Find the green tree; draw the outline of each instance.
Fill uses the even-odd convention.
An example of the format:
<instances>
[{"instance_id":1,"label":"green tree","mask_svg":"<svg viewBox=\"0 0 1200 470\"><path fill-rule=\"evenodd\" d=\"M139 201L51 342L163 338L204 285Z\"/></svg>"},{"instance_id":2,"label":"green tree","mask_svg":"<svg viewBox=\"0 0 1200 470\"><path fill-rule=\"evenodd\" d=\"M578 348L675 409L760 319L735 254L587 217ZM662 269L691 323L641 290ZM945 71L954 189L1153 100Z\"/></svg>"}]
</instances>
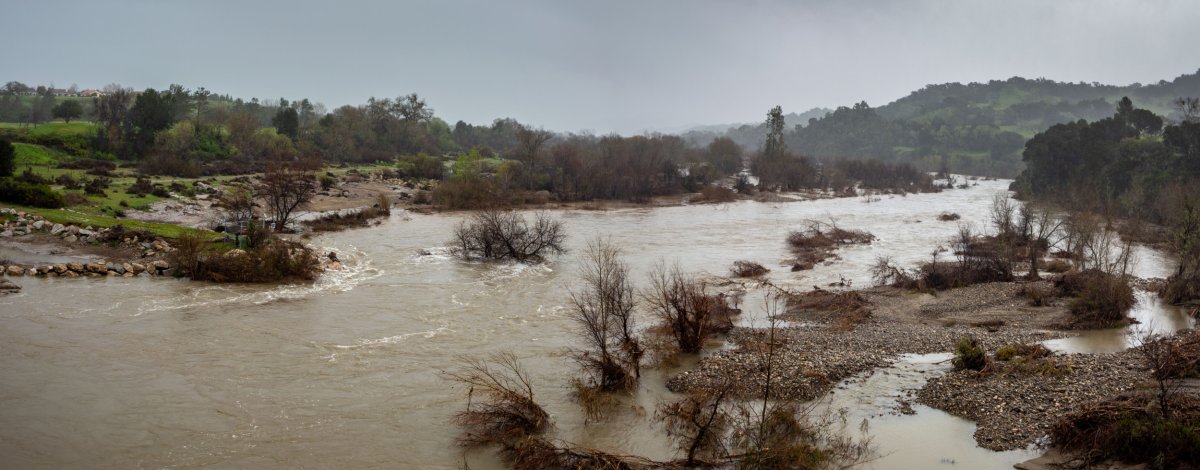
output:
<instances>
[{"instance_id":1,"label":"green tree","mask_svg":"<svg viewBox=\"0 0 1200 470\"><path fill-rule=\"evenodd\" d=\"M763 156L767 159L774 159L783 158L787 151L783 136L785 121L782 111L781 106L777 106L770 109L766 122L767 130L768 131L763 149Z\"/></svg>"},{"instance_id":2,"label":"green tree","mask_svg":"<svg viewBox=\"0 0 1200 470\"><path fill-rule=\"evenodd\" d=\"M0 177L12 176L14 170L15 150L14 146L6 140L0 139Z\"/></svg>"},{"instance_id":3,"label":"green tree","mask_svg":"<svg viewBox=\"0 0 1200 470\"><path fill-rule=\"evenodd\" d=\"M137 96L133 106L130 110L130 118L132 126L130 130L132 137L127 140L131 146L132 156L141 157L153 146L156 133L171 127L174 122L173 117L173 103L166 93L160 93L150 88Z\"/></svg>"},{"instance_id":4,"label":"green tree","mask_svg":"<svg viewBox=\"0 0 1200 470\"><path fill-rule=\"evenodd\" d=\"M62 119L68 123L73 119L76 119L82 116L83 110L82 106L78 100L70 99L60 103L53 108L53 117Z\"/></svg>"},{"instance_id":5,"label":"green tree","mask_svg":"<svg viewBox=\"0 0 1200 470\"><path fill-rule=\"evenodd\" d=\"M281 107L272 119L272 124L280 134L285 135L294 140L298 137L299 125L299 116L296 109L289 107Z\"/></svg>"}]
</instances>

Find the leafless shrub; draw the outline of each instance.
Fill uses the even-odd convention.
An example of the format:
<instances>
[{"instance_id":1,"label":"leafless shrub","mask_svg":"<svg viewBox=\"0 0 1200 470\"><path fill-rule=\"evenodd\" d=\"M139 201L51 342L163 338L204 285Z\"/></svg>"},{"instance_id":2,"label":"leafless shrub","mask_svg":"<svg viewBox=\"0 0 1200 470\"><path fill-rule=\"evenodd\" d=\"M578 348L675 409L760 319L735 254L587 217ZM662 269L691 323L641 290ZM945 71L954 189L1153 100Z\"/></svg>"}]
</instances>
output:
<instances>
[{"instance_id":1,"label":"leafless shrub","mask_svg":"<svg viewBox=\"0 0 1200 470\"><path fill-rule=\"evenodd\" d=\"M685 453L683 464L688 467L693 467L703 463L713 464L704 459L720 460L727 456L726 437L729 430L730 418L726 409L735 385L733 379L727 378L709 390L691 391L678 401L661 404L655 415L664 422L668 434Z\"/></svg>"},{"instance_id":2,"label":"leafless shrub","mask_svg":"<svg viewBox=\"0 0 1200 470\"><path fill-rule=\"evenodd\" d=\"M870 318L872 313L866 300L862 295L855 291L836 292L818 289L813 291L797 295L788 296L788 315L805 317L810 316L817 316L832 322L833 328L838 331L850 331Z\"/></svg>"},{"instance_id":3,"label":"leafless shrub","mask_svg":"<svg viewBox=\"0 0 1200 470\"><path fill-rule=\"evenodd\" d=\"M707 294L703 283L682 273L677 265L670 269L660 263L650 275L650 288L643 293L643 297L652 314L656 317L674 339L680 351L686 353L699 353L705 340L711 336L729 331L732 327L732 316L738 312L729 307L720 296Z\"/></svg>"},{"instance_id":4,"label":"leafless shrub","mask_svg":"<svg viewBox=\"0 0 1200 470\"><path fill-rule=\"evenodd\" d=\"M762 276L769 272L769 269L758 263L746 260L739 260L734 262L734 263L730 270L732 275L736 277L749 278Z\"/></svg>"},{"instance_id":5,"label":"leafless shrub","mask_svg":"<svg viewBox=\"0 0 1200 470\"><path fill-rule=\"evenodd\" d=\"M918 281L915 273L897 266L892 258L887 256L880 256L876 258L875 264L870 270L874 285L879 286L889 286L912 289L917 287Z\"/></svg>"},{"instance_id":6,"label":"leafless shrub","mask_svg":"<svg viewBox=\"0 0 1200 470\"><path fill-rule=\"evenodd\" d=\"M1017 292L1017 296L1027 298L1030 306L1038 307L1051 305L1054 295L1053 289L1039 283L1025 283Z\"/></svg>"},{"instance_id":7,"label":"leafless shrub","mask_svg":"<svg viewBox=\"0 0 1200 470\"><path fill-rule=\"evenodd\" d=\"M267 167L261 178L261 183L257 191L258 195L265 200L267 208L274 221L274 229L282 232L291 220L293 212L312 198L316 192L317 186L315 179L309 168L303 164L291 162L271 162Z\"/></svg>"},{"instance_id":8,"label":"leafless shrub","mask_svg":"<svg viewBox=\"0 0 1200 470\"><path fill-rule=\"evenodd\" d=\"M495 444L507 448L512 448L528 438L544 431L549 425L549 416L535 400L529 377L515 356L511 352L496 353L486 360L474 358L463 358L461 367L457 370L444 373L448 378L469 387L467 409L456 414L453 421L464 430L458 441L461 446L470 447ZM480 403L471 402L477 392L483 397Z\"/></svg>"},{"instance_id":9,"label":"leafless shrub","mask_svg":"<svg viewBox=\"0 0 1200 470\"><path fill-rule=\"evenodd\" d=\"M956 221L961 219L960 215L956 213L943 212L936 217L940 221Z\"/></svg>"},{"instance_id":10,"label":"leafless shrub","mask_svg":"<svg viewBox=\"0 0 1200 470\"><path fill-rule=\"evenodd\" d=\"M586 287L580 291L571 293L571 317L577 325L577 332L585 344L585 349L573 351L574 358L582 367L588 377L586 387L604 391L629 390L636 386L643 350L635 334L634 313L636 301L627 266L620 258L620 249L607 240L598 239L589 243L584 259L582 278Z\"/></svg>"},{"instance_id":11,"label":"leafless shrub","mask_svg":"<svg viewBox=\"0 0 1200 470\"><path fill-rule=\"evenodd\" d=\"M1133 394L1084 404L1055 423L1049 434L1053 445L1079 455L1078 467L1084 468L1108 459L1116 459L1129 464L1146 463L1158 468L1192 468L1200 459L1200 432L1196 431L1200 423L1200 399L1182 393L1171 397L1172 418L1165 417L1151 402L1154 396L1143 394Z\"/></svg>"},{"instance_id":12,"label":"leafless shrub","mask_svg":"<svg viewBox=\"0 0 1200 470\"><path fill-rule=\"evenodd\" d=\"M796 257L793 271L803 269L809 269L816 264L834 256L834 250L843 245L856 244L869 244L874 240L875 236L863 231L842 229L837 226L835 221L831 218L829 222L810 220L805 221L807 228L802 231L791 231L787 238L787 243Z\"/></svg>"},{"instance_id":13,"label":"leafless shrub","mask_svg":"<svg viewBox=\"0 0 1200 470\"><path fill-rule=\"evenodd\" d=\"M455 231L455 239L453 243L458 247L460 255L466 259L477 258L488 260L514 259L518 261L537 260L547 253L565 251L563 246L566 236L562 222L552 218L544 212L537 212L532 223L516 212L488 209L476 213L458 225Z\"/></svg>"}]
</instances>

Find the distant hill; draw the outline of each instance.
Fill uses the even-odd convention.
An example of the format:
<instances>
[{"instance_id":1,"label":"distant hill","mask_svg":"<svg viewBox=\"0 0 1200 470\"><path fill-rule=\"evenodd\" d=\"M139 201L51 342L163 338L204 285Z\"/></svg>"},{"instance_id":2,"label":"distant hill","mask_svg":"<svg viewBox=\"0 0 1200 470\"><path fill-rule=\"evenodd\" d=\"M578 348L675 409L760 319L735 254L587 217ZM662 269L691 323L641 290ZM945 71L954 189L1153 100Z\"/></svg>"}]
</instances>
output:
<instances>
[{"instance_id":1,"label":"distant hill","mask_svg":"<svg viewBox=\"0 0 1200 470\"><path fill-rule=\"evenodd\" d=\"M762 123L745 123L695 126L687 129L680 134L684 139L697 146L707 145L707 143L718 137L729 137L744 147L749 148L756 148L762 144L766 135L766 130ZM785 114L785 123L788 128L801 127L807 125L810 119L820 118L833 111L832 109L818 107L798 114L793 112Z\"/></svg>"},{"instance_id":2,"label":"distant hill","mask_svg":"<svg viewBox=\"0 0 1200 470\"><path fill-rule=\"evenodd\" d=\"M785 138L790 150L817 158L850 158L910 162L925 170L947 169L957 172L994 176L1013 177L1022 170L1021 154L1028 139L1055 124L1085 119L1091 121L1112 116L1121 97L1128 96L1140 108L1148 109L1170 120L1178 119L1172 103L1178 97L1200 97L1200 76L1200 71L1149 85L1135 84L1120 86L1091 83L1072 83L1016 77L984 83L951 83L930 85L876 109L864 102L820 113L812 123L799 126L788 120L790 131ZM761 123L727 128L724 132L698 131L683 134L689 141L701 145L715 137L726 136L749 148L758 148L766 134Z\"/></svg>"}]
</instances>

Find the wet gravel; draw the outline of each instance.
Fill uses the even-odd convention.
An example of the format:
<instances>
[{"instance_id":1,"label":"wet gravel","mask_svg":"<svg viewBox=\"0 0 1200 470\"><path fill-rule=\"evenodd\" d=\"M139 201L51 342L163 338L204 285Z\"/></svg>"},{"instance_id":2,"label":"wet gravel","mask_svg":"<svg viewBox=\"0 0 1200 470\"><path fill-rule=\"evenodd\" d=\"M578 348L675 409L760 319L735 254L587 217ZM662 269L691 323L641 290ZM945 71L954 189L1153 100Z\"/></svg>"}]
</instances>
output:
<instances>
[{"instance_id":1,"label":"wet gravel","mask_svg":"<svg viewBox=\"0 0 1200 470\"><path fill-rule=\"evenodd\" d=\"M1083 403L1115 397L1139 387L1145 380L1146 374L1140 358L1132 350L1110 354L1080 354L1057 356L1055 360L1069 367L1069 372L1061 375L1050 375L1022 372L1006 374L959 371L933 378L917 393L918 402L976 422L975 440L982 447L994 450L1007 450L1023 448L1040 441L1058 418L1074 411Z\"/></svg>"}]
</instances>

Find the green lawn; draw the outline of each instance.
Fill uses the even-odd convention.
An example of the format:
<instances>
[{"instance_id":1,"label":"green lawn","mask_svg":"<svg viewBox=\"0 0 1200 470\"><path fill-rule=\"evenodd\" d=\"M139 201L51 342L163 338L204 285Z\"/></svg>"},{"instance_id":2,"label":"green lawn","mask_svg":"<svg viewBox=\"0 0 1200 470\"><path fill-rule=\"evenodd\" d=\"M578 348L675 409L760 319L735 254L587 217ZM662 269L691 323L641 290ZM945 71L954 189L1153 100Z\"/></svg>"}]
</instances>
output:
<instances>
[{"instance_id":1,"label":"green lawn","mask_svg":"<svg viewBox=\"0 0 1200 470\"><path fill-rule=\"evenodd\" d=\"M69 157L59 151L39 145L14 142L15 154L14 165L18 168L22 166L47 166L54 165Z\"/></svg>"},{"instance_id":2,"label":"green lawn","mask_svg":"<svg viewBox=\"0 0 1200 470\"><path fill-rule=\"evenodd\" d=\"M70 209L46 209L3 203L0 207L9 207L32 214L41 216L47 220L55 223L74 224L81 227L90 226L97 228L107 228L120 225L130 230L147 230L158 236L170 238L176 238L189 233L205 236L215 236L214 232L178 226L176 225L117 218L101 215L83 213Z\"/></svg>"},{"instance_id":3,"label":"green lawn","mask_svg":"<svg viewBox=\"0 0 1200 470\"><path fill-rule=\"evenodd\" d=\"M95 131L96 127L94 123L85 121L76 121L68 123L57 121L36 125L32 125L20 123L4 122L0 122L0 128L26 129L33 136L56 135L90 135Z\"/></svg>"}]
</instances>

